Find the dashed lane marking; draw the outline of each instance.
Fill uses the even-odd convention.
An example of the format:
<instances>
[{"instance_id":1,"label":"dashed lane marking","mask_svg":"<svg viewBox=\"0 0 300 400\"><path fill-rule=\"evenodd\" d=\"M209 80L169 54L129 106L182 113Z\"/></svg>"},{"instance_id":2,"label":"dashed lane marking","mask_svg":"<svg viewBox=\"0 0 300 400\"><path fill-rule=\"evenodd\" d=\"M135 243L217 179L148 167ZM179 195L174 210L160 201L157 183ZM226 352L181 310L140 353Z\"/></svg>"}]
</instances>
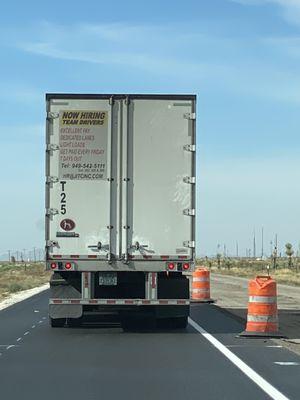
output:
<instances>
[{"instance_id":1,"label":"dashed lane marking","mask_svg":"<svg viewBox=\"0 0 300 400\"><path fill-rule=\"evenodd\" d=\"M19 337L17 340L18 342L22 340L22 337Z\"/></svg>"},{"instance_id":2,"label":"dashed lane marking","mask_svg":"<svg viewBox=\"0 0 300 400\"><path fill-rule=\"evenodd\" d=\"M285 366L299 366L300 364L299 362L291 362L287 361L285 362L281 361L283 362L275 362L273 363L278 365Z\"/></svg>"},{"instance_id":3,"label":"dashed lane marking","mask_svg":"<svg viewBox=\"0 0 300 400\"><path fill-rule=\"evenodd\" d=\"M199 325L193 320L189 317L188 321L191 326L197 331L207 340L229 360L251 380L258 386L270 397L274 400L289 400L286 396L279 391L262 377L256 372L237 356L233 353L224 345L220 342L212 335Z\"/></svg>"},{"instance_id":4,"label":"dashed lane marking","mask_svg":"<svg viewBox=\"0 0 300 400\"><path fill-rule=\"evenodd\" d=\"M24 334L25 337L27 335L31 332L28 331L27 330Z\"/></svg>"},{"instance_id":5,"label":"dashed lane marking","mask_svg":"<svg viewBox=\"0 0 300 400\"><path fill-rule=\"evenodd\" d=\"M8 350L14 347L16 347L16 345L8 345L6 348L6 350Z\"/></svg>"}]
</instances>

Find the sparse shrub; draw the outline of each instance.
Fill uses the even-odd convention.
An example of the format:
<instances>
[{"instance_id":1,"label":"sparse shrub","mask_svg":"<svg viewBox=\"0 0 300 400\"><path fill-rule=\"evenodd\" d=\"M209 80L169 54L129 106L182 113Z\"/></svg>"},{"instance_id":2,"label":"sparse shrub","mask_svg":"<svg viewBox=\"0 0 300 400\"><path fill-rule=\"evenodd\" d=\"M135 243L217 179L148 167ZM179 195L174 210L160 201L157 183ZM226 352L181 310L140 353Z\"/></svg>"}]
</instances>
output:
<instances>
[{"instance_id":1,"label":"sparse shrub","mask_svg":"<svg viewBox=\"0 0 300 400\"><path fill-rule=\"evenodd\" d=\"M23 290L23 286L20 284L16 282L12 282L14 283L10 283L8 287L9 292L13 293Z\"/></svg>"},{"instance_id":2,"label":"sparse shrub","mask_svg":"<svg viewBox=\"0 0 300 400\"><path fill-rule=\"evenodd\" d=\"M226 258L225 265L226 266L228 270L230 270L231 264L231 260L228 258L227 260Z\"/></svg>"},{"instance_id":3,"label":"sparse shrub","mask_svg":"<svg viewBox=\"0 0 300 400\"><path fill-rule=\"evenodd\" d=\"M221 254L219 253L215 256L217 257L217 261L218 269L220 269L221 265Z\"/></svg>"}]
</instances>

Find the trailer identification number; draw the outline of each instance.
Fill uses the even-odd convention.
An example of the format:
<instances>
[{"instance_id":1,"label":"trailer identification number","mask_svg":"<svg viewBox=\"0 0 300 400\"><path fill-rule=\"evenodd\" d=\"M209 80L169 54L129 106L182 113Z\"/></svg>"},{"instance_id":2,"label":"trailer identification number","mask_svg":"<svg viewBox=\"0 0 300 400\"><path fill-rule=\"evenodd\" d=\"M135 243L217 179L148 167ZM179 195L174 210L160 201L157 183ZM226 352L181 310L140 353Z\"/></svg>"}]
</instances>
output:
<instances>
[{"instance_id":1,"label":"trailer identification number","mask_svg":"<svg viewBox=\"0 0 300 400\"><path fill-rule=\"evenodd\" d=\"M60 212L62 215L66 214L67 210L66 207L66 198L65 187L66 183L65 181L61 181L61 188L62 190L60 194Z\"/></svg>"}]
</instances>

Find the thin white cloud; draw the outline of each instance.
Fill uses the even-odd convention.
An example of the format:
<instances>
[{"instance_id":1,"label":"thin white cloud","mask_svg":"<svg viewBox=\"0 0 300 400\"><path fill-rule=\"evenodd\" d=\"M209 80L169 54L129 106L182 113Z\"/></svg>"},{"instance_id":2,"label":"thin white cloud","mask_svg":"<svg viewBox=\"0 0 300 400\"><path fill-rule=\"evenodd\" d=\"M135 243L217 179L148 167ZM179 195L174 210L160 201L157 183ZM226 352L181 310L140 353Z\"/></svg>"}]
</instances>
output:
<instances>
[{"instance_id":1,"label":"thin white cloud","mask_svg":"<svg viewBox=\"0 0 300 400\"><path fill-rule=\"evenodd\" d=\"M246 5L263 5L272 4L272 3L279 6L282 10L283 16L288 22L295 24L300 24L300 0L230 0L230 1L241 4Z\"/></svg>"},{"instance_id":2,"label":"thin white cloud","mask_svg":"<svg viewBox=\"0 0 300 400\"><path fill-rule=\"evenodd\" d=\"M163 27L154 25L103 24L58 25L44 22L33 27L28 37L21 40L15 37L14 45L26 53L61 60L94 64L118 68L124 71L142 72L147 77L165 79L170 82L174 81L179 91L183 88L201 88L221 90L286 102L300 102L300 78L298 74L289 72L284 66L280 68L270 57L269 63L248 55L246 39L203 35L199 29L193 30L173 25ZM249 39L250 48L254 46L264 51L269 44L257 38Z\"/></svg>"},{"instance_id":3,"label":"thin white cloud","mask_svg":"<svg viewBox=\"0 0 300 400\"><path fill-rule=\"evenodd\" d=\"M188 43L205 40L212 44L216 40L197 34L186 34L178 33L174 27L146 26L134 26L123 24L106 24L98 25L81 24L73 26L60 26L44 22L37 27L41 40L17 41L17 47L29 53L58 59L106 65L124 66L156 74L166 74L170 76L186 76L187 72L192 75L196 74L201 78L214 73L222 73L222 65L213 66L204 61L193 62L188 52L192 45ZM34 32L31 36L38 37Z\"/></svg>"}]
</instances>

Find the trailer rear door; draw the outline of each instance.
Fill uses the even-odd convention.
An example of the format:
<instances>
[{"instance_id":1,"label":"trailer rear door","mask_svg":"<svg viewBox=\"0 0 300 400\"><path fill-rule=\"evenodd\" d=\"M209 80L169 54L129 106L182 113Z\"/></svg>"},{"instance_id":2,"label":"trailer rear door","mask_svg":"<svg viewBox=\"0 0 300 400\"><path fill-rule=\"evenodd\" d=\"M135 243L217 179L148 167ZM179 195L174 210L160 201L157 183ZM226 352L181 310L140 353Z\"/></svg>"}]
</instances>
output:
<instances>
[{"instance_id":1,"label":"trailer rear door","mask_svg":"<svg viewBox=\"0 0 300 400\"><path fill-rule=\"evenodd\" d=\"M194 162L194 100L150 99L131 98L124 106L123 121L123 170L124 178L123 205L123 252L129 257L146 259L177 258L192 258L194 242L194 181L195 177Z\"/></svg>"},{"instance_id":2,"label":"trailer rear door","mask_svg":"<svg viewBox=\"0 0 300 400\"><path fill-rule=\"evenodd\" d=\"M116 253L116 240L112 233L111 227L115 225L115 213L110 209L115 200L115 182L111 181L111 159L114 151L112 144L114 139L112 131L112 107L109 103L109 99L53 99L48 103L47 124L47 194L46 198L47 218L46 224L49 253L53 255L106 258L109 251L114 254Z\"/></svg>"}]
</instances>

